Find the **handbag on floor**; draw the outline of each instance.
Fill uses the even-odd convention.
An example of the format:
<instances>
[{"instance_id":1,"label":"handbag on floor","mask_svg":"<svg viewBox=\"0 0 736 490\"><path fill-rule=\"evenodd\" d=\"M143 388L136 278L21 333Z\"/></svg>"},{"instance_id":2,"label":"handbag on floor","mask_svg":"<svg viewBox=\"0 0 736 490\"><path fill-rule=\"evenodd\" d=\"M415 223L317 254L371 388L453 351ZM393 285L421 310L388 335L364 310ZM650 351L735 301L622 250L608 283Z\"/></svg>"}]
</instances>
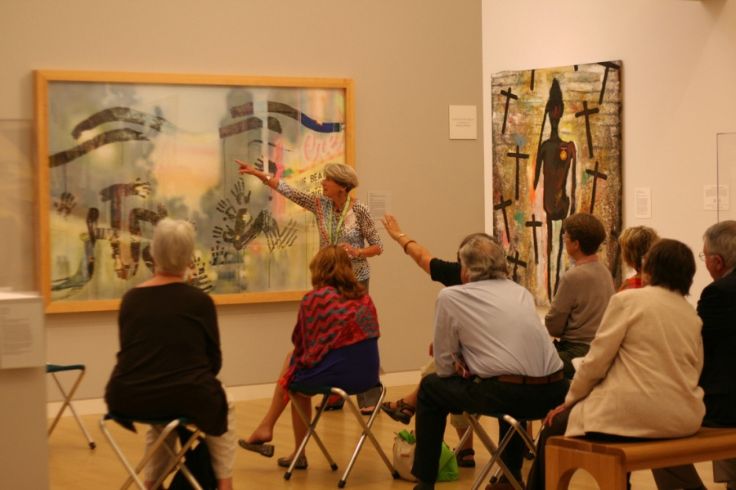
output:
<instances>
[{"instance_id":1,"label":"handbag on floor","mask_svg":"<svg viewBox=\"0 0 736 490\"><path fill-rule=\"evenodd\" d=\"M393 465L401 479L417 482L416 478L411 472L414 461L416 445L416 439L414 433L407 430L403 430L396 434L394 439L393 452ZM459 479L459 471L457 461L454 453L446 443L442 442L437 481L453 481Z\"/></svg>"}]
</instances>

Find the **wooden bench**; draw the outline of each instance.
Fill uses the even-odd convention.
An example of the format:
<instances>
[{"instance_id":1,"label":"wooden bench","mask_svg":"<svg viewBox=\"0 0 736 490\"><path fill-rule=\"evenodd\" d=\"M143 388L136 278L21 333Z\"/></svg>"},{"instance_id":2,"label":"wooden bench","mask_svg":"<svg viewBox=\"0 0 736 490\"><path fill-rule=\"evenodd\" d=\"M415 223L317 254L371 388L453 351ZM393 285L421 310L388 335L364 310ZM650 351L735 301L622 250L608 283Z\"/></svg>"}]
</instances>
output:
<instances>
[{"instance_id":1,"label":"wooden bench","mask_svg":"<svg viewBox=\"0 0 736 490\"><path fill-rule=\"evenodd\" d=\"M548 439L546 449L546 489L551 490L566 490L574 473L577 469L584 469L594 477L601 490L626 489L626 473L632 471L666 467L736 457L736 428L720 429L702 428L691 437L641 442L604 442L592 441L579 438L555 437Z\"/></svg>"}]
</instances>

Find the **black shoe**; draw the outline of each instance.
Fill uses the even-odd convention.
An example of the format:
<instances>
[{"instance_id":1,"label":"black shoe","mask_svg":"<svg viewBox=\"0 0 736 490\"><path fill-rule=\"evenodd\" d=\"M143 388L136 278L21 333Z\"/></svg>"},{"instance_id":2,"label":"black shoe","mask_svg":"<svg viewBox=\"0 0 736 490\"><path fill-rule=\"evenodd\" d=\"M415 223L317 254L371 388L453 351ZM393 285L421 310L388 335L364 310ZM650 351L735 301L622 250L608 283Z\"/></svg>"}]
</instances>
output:
<instances>
[{"instance_id":1,"label":"black shoe","mask_svg":"<svg viewBox=\"0 0 736 490\"><path fill-rule=\"evenodd\" d=\"M327 405L324 410L327 411L331 411L342 410L344 405L344 399L338 395L330 395L327 400ZM317 410L320 408L320 404L315 407Z\"/></svg>"},{"instance_id":2,"label":"black shoe","mask_svg":"<svg viewBox=\"0 0 736 490\"><path fill-rule=\"evenodd\" d=\"M468 468L474 468L476 465L474 458L475 452L473 448L466 448L459 451L456 455L457 463L459 467Z\"/></svg>"}]
</instances>

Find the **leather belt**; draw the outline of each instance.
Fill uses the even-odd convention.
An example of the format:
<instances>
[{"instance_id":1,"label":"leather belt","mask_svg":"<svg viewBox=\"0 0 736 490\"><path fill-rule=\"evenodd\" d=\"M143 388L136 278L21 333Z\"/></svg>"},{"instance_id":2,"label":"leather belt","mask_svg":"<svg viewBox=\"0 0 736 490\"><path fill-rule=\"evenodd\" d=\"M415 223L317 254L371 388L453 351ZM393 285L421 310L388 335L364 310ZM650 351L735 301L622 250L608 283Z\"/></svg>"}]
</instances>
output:
<instances>
[{"instance_id":1,"label":"leather belt","mask_svg":"<svg viewBox=\"0 0 736 490\"><path fill-rule=\"evenodd\" d=\"M559 381L564 378L564 372L561 370L547 376L539 377L534 377L518 375L501 375L493 378L502 383L519 384L547 384Z\"/></svg>"}]
</instances>

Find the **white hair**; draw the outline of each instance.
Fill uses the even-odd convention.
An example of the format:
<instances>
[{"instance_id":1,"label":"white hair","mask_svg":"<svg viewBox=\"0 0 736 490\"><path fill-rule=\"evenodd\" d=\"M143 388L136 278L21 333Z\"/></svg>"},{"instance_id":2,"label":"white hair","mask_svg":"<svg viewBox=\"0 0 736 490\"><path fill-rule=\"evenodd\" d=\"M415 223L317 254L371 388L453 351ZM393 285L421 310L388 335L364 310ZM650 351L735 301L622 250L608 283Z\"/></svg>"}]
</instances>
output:
<instances>
[{"instance_id":1,"label":"white hair","mask_svg":"<svg viewBox=\"0 0 736 490\"><path fill-rule=\"evenodd\" d=\"M709 253L721 256L724 262L725 269L730 269L736 267L736 221L730 220L726 220L713 225L707 229L704 235L704 240Z\"/></svg>"},{"instance_id":2,"label":"white hair","mask_svg":"<svg viewBox=\"0 0 736 490\"><path fill-rule=\"evenodd\" d=\"M491 279L503 279L507 277L507 268L506 257L503 249L496 240L489 236L484 234L475 234L465 239L458 252L461 265L467 271L468 277L471 282Z\"/></svg>"},{"instance_id":3,"label":"white hair","mask_svg":"<svg viewBox=\"0 0 736 490\"><path fill-rule=\"evenodd\" d=\"M169 218L164 218L158 222L155 229L151 246L151 252L154 262L157 271L176 275L183 274L191 262L194 250L195 234L192 224L184 220L176 220Z\"/></svg>"}]
</instances>

